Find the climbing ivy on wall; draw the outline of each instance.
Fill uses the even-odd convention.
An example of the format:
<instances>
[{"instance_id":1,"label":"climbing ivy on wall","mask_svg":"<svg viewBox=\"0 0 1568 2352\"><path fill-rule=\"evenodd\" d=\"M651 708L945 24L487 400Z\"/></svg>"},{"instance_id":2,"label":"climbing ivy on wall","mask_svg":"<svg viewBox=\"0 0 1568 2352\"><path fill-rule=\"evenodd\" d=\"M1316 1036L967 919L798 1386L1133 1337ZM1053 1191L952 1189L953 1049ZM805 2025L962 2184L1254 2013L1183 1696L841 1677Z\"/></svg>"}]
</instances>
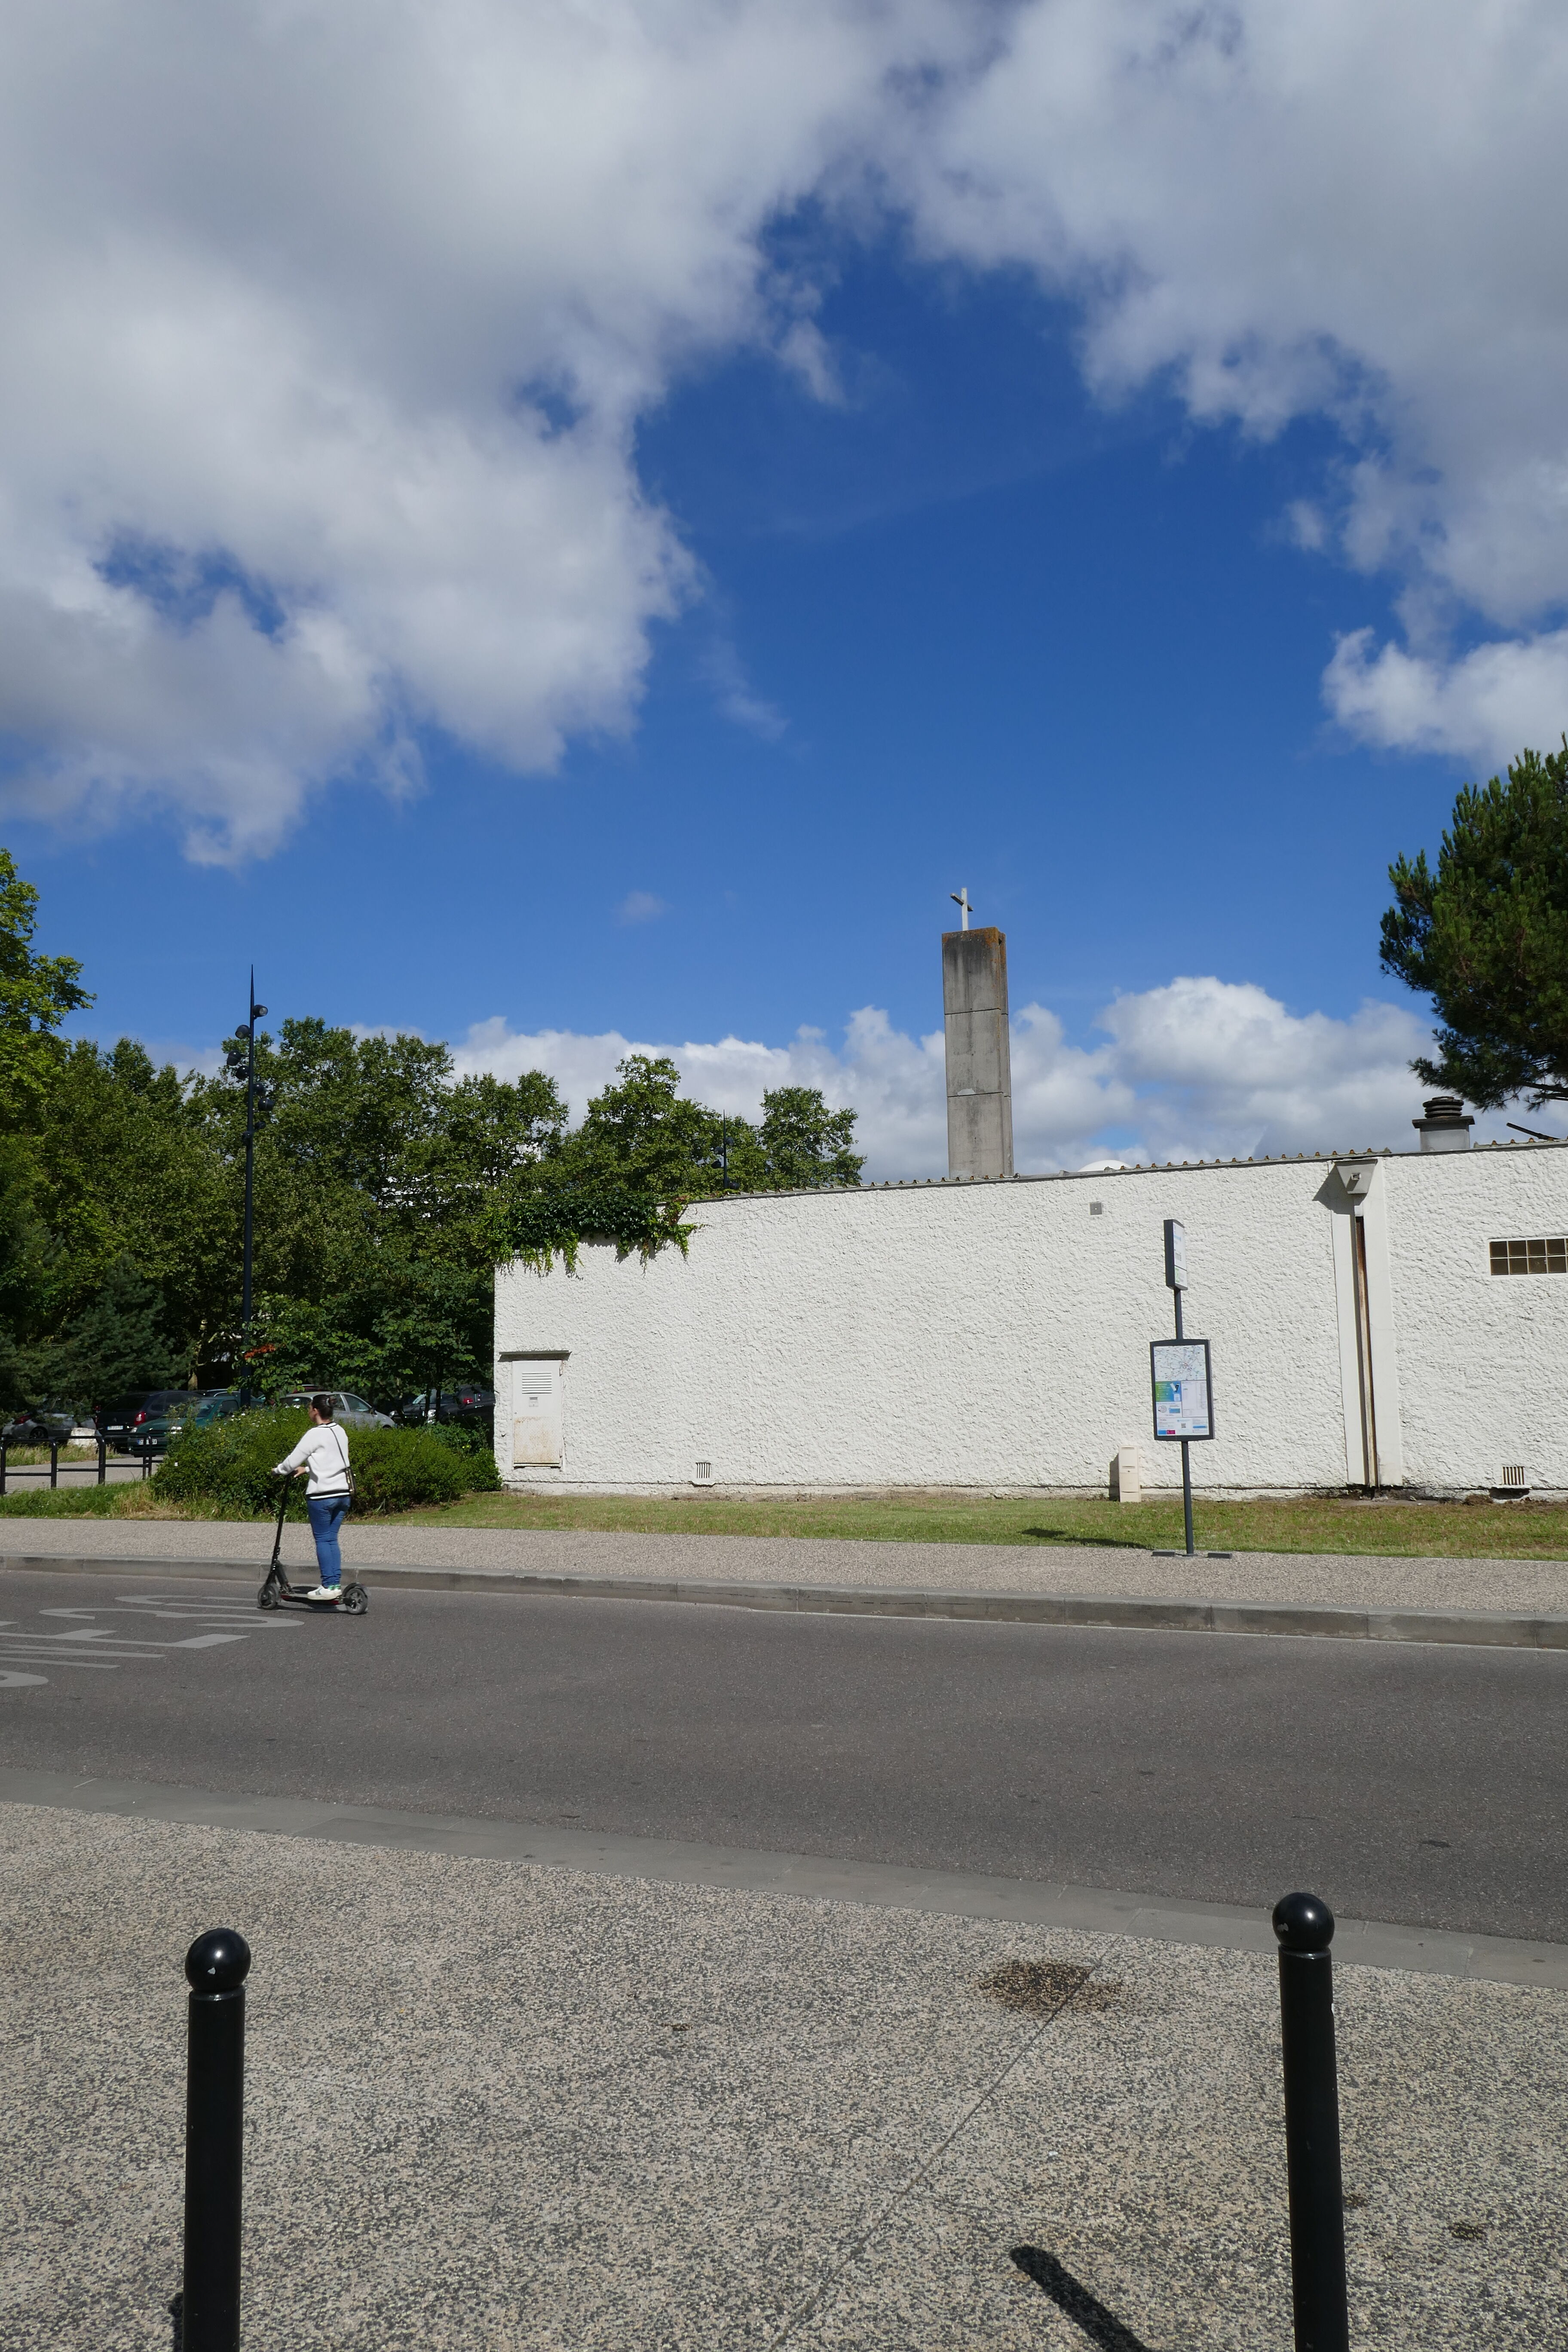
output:
<instances>
[{"instance_id":1,"label":"climbing ivy on wall","mask_svg":"<svg viewBox=\"0 0 1568 2352\"><path fill-rule=\"evenodd\" d=\"M681 1223L685 1201L664 1201L613 1184L593 1182L523 1192L515 1196L498 1213L498 1259L515 1258L543 1274L559 1256L569 1272L574 1269L584 1242L605 1241L614 1244L619 1261L636 1254L647 1262L671 1243L685 1255L694 1226Z\"/></svg>"}]
</instances>

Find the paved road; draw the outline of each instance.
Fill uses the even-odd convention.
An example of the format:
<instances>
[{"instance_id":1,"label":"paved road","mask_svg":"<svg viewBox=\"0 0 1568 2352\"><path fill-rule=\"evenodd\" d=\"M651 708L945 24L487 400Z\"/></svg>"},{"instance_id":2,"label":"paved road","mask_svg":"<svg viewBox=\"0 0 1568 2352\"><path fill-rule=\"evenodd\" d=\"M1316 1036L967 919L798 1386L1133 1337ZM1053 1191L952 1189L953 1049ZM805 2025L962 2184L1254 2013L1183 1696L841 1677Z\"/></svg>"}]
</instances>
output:
<instances>
[{"instance_id":1,"label":"paved road","mask_svg":"<svg viewBox=\"0 0 1568 2352\"><path fill-rule=\"evenodd\" d=\"M1568 1942L1564 1654L771 1614L651 1603L381 1591L365 1619L260 1615L247 1587L9 1572L0 1584L0 1763L262 1795L292 1795L933 1868L1006 1874L1210 1901L1264 1905L1292 1883L1319 1887L1347 1916Z\"/></svg>"}]
</instances>

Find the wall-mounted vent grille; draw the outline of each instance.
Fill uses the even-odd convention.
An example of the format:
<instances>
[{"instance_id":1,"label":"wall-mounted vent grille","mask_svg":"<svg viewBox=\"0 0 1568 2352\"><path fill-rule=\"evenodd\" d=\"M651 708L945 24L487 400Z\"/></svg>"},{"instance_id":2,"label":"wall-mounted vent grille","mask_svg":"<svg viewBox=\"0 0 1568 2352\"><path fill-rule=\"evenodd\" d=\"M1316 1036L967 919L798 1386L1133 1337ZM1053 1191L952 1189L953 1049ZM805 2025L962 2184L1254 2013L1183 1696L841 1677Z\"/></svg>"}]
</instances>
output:
<instances>
[{"instance_id":1,"label":"wall-mounted vent grille","mask_svg":"<svg viewBox=\"0 0 1568 2352\"><path fill-rule=\"evenodd\" d=\"M1493 1241L1489 1244L1491 1275L1568 1274L1568 1238L1556 1237L1514 1241Z\"/></svg>"},{"instance_id":2,"label":"wall-mounted vent grille","mask_svg":"<svg viewBox=\"0 0 1568 2352\"><path fill-rule=\"evenodd\" d=\"M1504 1489L1522 1490L1528 1486L1525 1466L1521 1465L1503 1465L1500 1484Z\"/></svg>"},{"instance_id":3,"label":"wall-mounted vent grille","mask_svg":"<svg viewBox=\"0 0 1568 2352\"><path fill-rule=\"evenodd\" d=\"M694 1483L702 1484L712 1483L712 1469L710 1461L700 1460L694 1464Z\"/></svg>"}]
</instances>

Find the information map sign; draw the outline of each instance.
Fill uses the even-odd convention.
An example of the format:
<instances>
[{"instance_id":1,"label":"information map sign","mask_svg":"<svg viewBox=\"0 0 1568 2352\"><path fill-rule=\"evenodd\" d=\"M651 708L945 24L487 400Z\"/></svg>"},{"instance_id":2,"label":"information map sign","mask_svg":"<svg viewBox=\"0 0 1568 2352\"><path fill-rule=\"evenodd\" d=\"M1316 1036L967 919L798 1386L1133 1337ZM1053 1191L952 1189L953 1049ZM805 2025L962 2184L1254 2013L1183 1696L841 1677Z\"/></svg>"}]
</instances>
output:
<instances>
[{"instance_id":1,"label":"information map sign","mask_svg":"<svg viewBox=\"0 0 1568 2352\"><path fill-rule=\"evenodd\" d=\"M1206 1440L1214 1437L1209 1344L1206 1340L1152 1341L1151 1353L1155 1440Z\"/></svg>"}]
</instances>

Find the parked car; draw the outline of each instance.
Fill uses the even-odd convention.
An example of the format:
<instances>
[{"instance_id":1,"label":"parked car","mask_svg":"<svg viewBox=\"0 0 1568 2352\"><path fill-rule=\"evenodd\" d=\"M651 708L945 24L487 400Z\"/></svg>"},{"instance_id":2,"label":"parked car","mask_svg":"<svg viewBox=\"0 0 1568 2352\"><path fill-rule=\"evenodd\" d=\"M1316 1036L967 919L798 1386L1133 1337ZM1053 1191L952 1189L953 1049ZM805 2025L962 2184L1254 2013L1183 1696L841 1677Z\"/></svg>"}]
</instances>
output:
<instances>
[{"instance_id":1,"label":"parked car","mask_svg":"<svg viewBox=\"0 0 1568 2352\"><path fill-rule=\"evenodd\" d=\"M204 1427L235 1415L247 1409L246 1393L237 1390L216 1391L204 1391L191 1420L192 1427Z\"/></svg>"},{"instance_id":2,"label":"parked car","mask_svg":"<svg viewBox=\"0 0 1568 2352\"><path fill-rule=\"evenodd\" d=\"M394 1418L379 1412L363 1398L351 1392L303 1388L280 1392L271 1399L272 1405L300 1409L308 1407L314 1394L326 1393L331 1395L334 1419L349 1428L395 1427Z\"/></svg>"},{"instance_id":3,"label":"parked car","mask_svg":"<svg viewBox=\"0 0 1568 2352\"><path fill-rule=\"evenodd\" d=\"M65 1443L71 1435L75 1423L74 1412L68 1409L56 1411L47 1407L35 1407L24 1404L0 1421L0 1438L7 1444L47 1445L52 1442Z\"/></svg>"},{"instance_id":4,"label":"parked car","mask_svg":"<svg viewBox=\"0 0 1568 2352\"><path fill-rule=\"evenodd\" d=\"M111 1450L154 1455L165 1453L175 1433L197 1418L204 1402L204 1392L183 1388L132 1392L116 1401L101 1416L99 1425Z\"/></svg>"},{"instance_id":5,"label":"parked car","mask_svg":"<svg viewBox=\"0 0 1568 2352\"><path fill-rule=\"evenodd\" d=\"M418 1391L402 1403L398 1416L405 1423L419 1424L437 1421L447 1423L478 1423L494 1414L495 1392L474 1382L458 1381L439 1389L433 1387Z\"/></svg>"}]
</instances>

